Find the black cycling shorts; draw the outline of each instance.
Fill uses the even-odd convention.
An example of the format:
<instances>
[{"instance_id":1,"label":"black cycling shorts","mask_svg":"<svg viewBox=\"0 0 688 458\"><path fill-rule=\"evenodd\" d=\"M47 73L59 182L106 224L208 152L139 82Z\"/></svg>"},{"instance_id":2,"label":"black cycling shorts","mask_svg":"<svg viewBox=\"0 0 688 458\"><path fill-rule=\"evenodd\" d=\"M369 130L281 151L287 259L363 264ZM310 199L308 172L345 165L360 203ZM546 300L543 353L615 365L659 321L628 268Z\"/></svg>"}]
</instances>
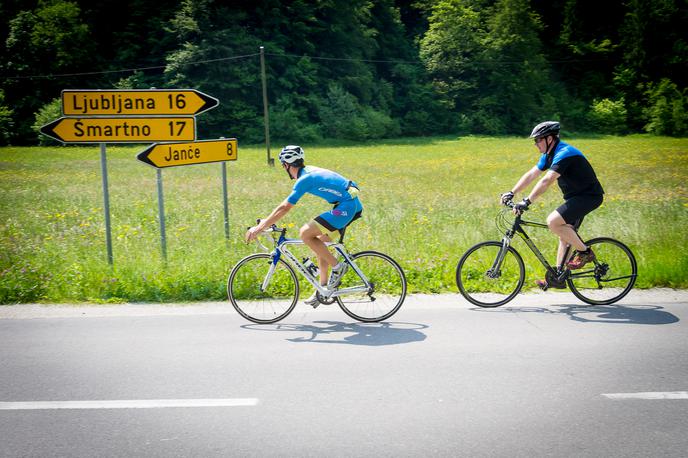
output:
<instances>
[{"instance_id":1,"label":"black cycling shorts","mask_svg":"<svg viewBox=\"0 0 688 458\"><path fill-rule=\"evenodd\" d=\"M566 200L565 203L558 207L557 211L562 217L566 223L578 228L586 215L600 206L603 201L603 195L582 195L574 196Z\"/></svg>"}]
</instances>

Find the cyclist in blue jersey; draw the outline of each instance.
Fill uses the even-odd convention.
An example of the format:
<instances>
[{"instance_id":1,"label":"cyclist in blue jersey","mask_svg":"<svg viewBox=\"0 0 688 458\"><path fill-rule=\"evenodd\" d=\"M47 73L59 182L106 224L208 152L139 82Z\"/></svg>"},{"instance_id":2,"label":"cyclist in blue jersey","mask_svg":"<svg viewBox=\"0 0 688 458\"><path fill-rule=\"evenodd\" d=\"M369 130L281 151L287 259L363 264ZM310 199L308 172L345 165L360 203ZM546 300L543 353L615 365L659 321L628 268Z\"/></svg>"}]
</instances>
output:
<instances>
[{"instance_id":1,"label":"cyclist in blue jersey","mask_svg":"<svg viewBox=\"0 0 688 458\"><path fill-rule=\"evenodd\" d=\"M602 204L604 191L591 165L579 150L559 139L560 123L553 121L547 121L536 125L530 136L541 155L537 165L523 175L511 191L501 194L502 203L512 200L515 194L523 190L544 172L546 173L533 188L528 196L514 206L514 213L521 213L556 180L563 194L565 202L550 214L547 219L548 228L560 238L557 259L557 270L561 271L564 261L564 255L569 245L576 249L574 256L566 265L571 269L579 269L595 259L595 253L578 237L577 230L584 217ZM536 282L540 288L565 288L565 282L545 278Z\"/></svg>"},{"instance_id":2,"label":"cyclist in blue jersey","mask_svg":"<svg viewBox=\"0 0 688 458\"><path fill-rule=\"evenodd\" d=\"M343 234L343 230L352 222L361 216L363 208L358 196L359 190L355 183L330 170L304 165L305 155L302 147L294 145L284 146L279 155L279 160L291 179L296 181L290 195L272 211L270 215L248 230L245 237L247 242L254 239L264 230L285 216L297 203L306 192L321 198L334 206L331 210L319 215L300 229L300 237L315 254L318 261L320 284L332 290L338 287L348 266L343 262L339 263L324 243L332 240L330 236L338 232ZM316 292L304 302L314 306L319 302ZM328 277L328 270L332 266L332 274Z\"/></svg>"}]
</instances>

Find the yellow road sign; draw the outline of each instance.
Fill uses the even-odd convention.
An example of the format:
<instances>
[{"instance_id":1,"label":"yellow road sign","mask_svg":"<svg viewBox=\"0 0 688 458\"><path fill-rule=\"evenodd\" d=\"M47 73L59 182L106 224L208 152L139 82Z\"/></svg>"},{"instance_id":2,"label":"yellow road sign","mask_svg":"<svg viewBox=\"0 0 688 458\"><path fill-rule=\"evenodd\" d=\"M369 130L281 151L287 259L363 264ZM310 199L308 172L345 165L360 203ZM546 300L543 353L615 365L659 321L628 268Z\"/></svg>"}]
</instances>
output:
<instances>
[{"instance_id":1,"label":"yellow road sign","mask_svg":"<svg viewBox=\"0 0 688 458\"><path fill-rule=\"evenodd\" d=\"M203 140L195 142L177 143L164 143L152 145L148 148L137 155L137 159L143 162L158 168L224 161L237 160L237 139L219 139L217 140Z\"/></svg>"},{"instance_id":2,"label":"yellow road sign","mask_svg":"<svg viewBox=\"0 0 688 458\"><path fill-rule=\"evenodd\" d=\"M195 115L213 108L219 104L219 100L193 89L184 89L164 90L153 89L149 90L62 90L62 111L65 116L79 116L83 117L96 116L144 116L163 115L172 116Z\"/></svg>"},{"instance_id":3,"label":"yellow road sign","mask_svg":"<svg viewBox=\"0 0 688 458\"><path fill-rule=\"evenodd\" d=\"M189 117L116 118L68 118L64 117L42 127L40 131L44 134L64 143L144 143L166 141L194 141L196 136L195 117Z\"/></svg>"}]
</instances>

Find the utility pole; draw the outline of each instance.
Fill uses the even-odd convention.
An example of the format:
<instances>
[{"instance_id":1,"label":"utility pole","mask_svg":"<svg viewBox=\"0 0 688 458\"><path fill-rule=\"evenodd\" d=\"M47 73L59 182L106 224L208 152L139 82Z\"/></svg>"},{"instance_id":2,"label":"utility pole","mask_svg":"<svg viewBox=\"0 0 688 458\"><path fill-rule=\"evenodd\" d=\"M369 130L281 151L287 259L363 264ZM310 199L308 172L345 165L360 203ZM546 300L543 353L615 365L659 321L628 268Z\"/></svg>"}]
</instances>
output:
<instances>
[{"instance_id":1,"label":"utility pole","mask_svg":"<svg viewBox=\"0 0 688 458\"><path fill-rule=\"evenodd\" d=\"M271 158L270 149L269 115L268 104L267 89L265 65L264 51L264 47L260 45L260 60L262 84L263 105L264 111L264 119L265 137L267 152L267 162L269 166L274 166L274 159Z\"/></svg>"}]
</instances>

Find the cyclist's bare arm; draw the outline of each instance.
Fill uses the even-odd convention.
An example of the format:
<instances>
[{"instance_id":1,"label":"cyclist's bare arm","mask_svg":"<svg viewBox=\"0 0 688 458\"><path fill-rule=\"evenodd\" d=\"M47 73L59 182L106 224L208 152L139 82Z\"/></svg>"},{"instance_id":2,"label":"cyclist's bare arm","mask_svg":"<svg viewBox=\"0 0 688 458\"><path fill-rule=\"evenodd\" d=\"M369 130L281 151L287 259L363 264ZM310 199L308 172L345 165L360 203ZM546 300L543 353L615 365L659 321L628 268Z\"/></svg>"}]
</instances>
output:
<instances>
[{"instance_id":1,"label":"cyclist's bare arm","mask_svg":"<svg viewBox=\"0 0 688 458\"><path fill-rule=\"evenodd\" d=\"M251 228L246 232L245 239L248 242L255 239L262 231L271 226L287 214L294 206L294 205L285 200L274 209L267 218L263 219L255 226Z\"/></svg>"},{"instance_id":2,"label":"cyclist's bare arm","mask_svg":"<svg viewBox=\"0 0 688 458\"><path fill-rule=\"evenodd\" d=\"M515 194L519 193L530 185L533 181L539 177L542 172L537 166L535 166L532 168L521 177L515 186L512 191Z\"/></svg>"},{"instance_id":3,"label":"cyclist's bare arm","mask_svg":"<svg viewBox=\"0 0 688 458\"><path fill-rule=\"evenodd\" d=\"M546 191L552 183L553 183L559 178L560 174L554 171L549 170L538 182L528 196L528 198L532 203L538 197Z\"/></svg>"}]
</instances>

